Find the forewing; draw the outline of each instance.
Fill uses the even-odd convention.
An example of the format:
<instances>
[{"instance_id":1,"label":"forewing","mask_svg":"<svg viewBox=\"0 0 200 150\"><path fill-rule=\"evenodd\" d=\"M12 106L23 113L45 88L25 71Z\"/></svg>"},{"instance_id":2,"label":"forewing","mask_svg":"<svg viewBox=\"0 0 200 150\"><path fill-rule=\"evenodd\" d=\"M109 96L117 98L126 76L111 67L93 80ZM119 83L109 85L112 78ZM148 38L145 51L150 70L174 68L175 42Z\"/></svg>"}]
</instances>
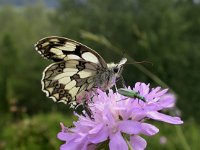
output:
<instances>
[{"instance_id":1,"label":"forewing","mask_svg":"<svg viewBox=\"0 0 200 150\"><path fill-rule=\"evenodd\" d=\"M74 59L79 60L83 60L87 62L89 61L90 62L97 64L98 66L106 68L107 66L107 65L102 57L96 52L90 48L80 43L73 40L62 37L52 36L51 37L47 37L42 39L36 43L35 47L36 49L44 58L52 60L56 62L62 61L65 60L70 60Z\"/></svg>"},{"instance_id":2,"label":"forewing","mask_svg":"<svg viewBox=\"0 0 200 150\"><path fill-rule=\"evenodd\" d=\"M68 60L66 61L58 62L51 65L46 68L43 73L42 84L42 89L46 94L47 96L52 98L53 100L57 102L72 103L77 103L77 99L85 96L86 91L91 91L91 89L95 86L94 79L97 73L97 64L80 60Z\"/></svg>"}]
</instances>

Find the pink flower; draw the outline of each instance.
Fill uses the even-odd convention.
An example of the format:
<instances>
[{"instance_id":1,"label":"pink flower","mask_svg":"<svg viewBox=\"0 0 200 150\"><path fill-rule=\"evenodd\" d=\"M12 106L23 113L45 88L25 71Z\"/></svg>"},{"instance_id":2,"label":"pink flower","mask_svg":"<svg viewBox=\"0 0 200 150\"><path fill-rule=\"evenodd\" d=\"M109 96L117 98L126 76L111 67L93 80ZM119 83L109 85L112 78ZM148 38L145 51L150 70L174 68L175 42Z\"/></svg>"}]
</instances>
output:
<instances>
[{"instance_id":1,"label":"pink flower","mask_svg":"<svg viewBox=\"0 0 200 150\"><path fill-rule=\"evenodd\" d=\"M152 89L149 88L149 84L147 85L144 83L138 83L140 82L136 83L134 88L133 89L134 91L139 92L140 95L144 97L146 101L144 102L141 100L138 101L140 102L134 101L134 106L136 107L134 110L134 115L140 119L144 118L145 117L160 121L161 121L173 124L181 124L184 122L178 117L174 117L158 112L161 110L162 110L174 107L175 105L175 96L166 92L168 91L167 89L161 90L161 88L159 87Z\"/></svg>"},{"instance_id":2,"label":"pink flower","mask_svg":"<svg viewBox=\"0 0 200 150\"><path fill-rule=\"evenodd\" d=\"M97 95L92 99L93 103L87 104L90 110L92 115L90 116L83 111L84 115L74 114L78 117L78 121L74 122L74 128L66 128L62 123L61 125L62 131L58 133L58 138L66 143L59 149L64 150L70 149L71 150L82 150L95 149L100 146L104 146L107 142L110 150L114 150L119 149L128 150L130 145L134 150L142 150L146 148L147 143L139 134L143 134L147 136L151 136L158 133L159 129L152 125L144 122L146 118L149 118L174 124L179 124L184 123L177 117L172 117L159 112L158 111L174 106L175 100L173 95L166 94L167 90L161 90L161 88L150 89L149 86L143 83L136 83L134 89L137 92L144 97L146 101L141 100L132 98L128 98L110 90L108 94L100 90L97 90Z\"/></svg>"}]
</instances>

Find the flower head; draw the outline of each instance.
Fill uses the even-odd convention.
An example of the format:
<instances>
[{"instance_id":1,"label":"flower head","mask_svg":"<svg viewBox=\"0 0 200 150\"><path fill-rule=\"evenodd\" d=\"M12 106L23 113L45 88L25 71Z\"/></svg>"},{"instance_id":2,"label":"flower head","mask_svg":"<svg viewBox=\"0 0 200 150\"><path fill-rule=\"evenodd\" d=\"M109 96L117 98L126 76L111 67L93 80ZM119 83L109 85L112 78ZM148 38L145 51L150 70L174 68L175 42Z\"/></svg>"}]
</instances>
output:
<instances>
[{"instance_id":1,"label":"flower head","mask_svg":"<svg viewBox=\"0 0 200 150\"><path fill-rule=\"evenodd\" d=\"M159 130L158 128L148 123L145 123L146 118L150 118L156 120L167 122L173 124L179 124L184 123L177 117L172 117L159 112L158 111L174 106L175 101L175 97L173 95L167 94L167 90L163 90L159 87L154 89L150 89L149 86L143 83L136 83L133 89L146 99L144 101L137 98L129 98L121 95L110 90L108 94L100 90L97 90L97 94L93 97L93 103L88 104L88 107L91 112L91 116L84 112L84 115L80 115L76 114L78 118L78 122L74 122L74 128L67 128L61 123L62 131L58 134L58 138L62 140L67 142L61 146L61 150L69 149L74 150L79 150L94 149L100 146L108 140L110 150L114 150L119 149L128 150L130 145L134 150L140 150L145 148L147 144L145 140L139 135L142 134L149 136L156 134Z\"/></svg>"}]
</instances>

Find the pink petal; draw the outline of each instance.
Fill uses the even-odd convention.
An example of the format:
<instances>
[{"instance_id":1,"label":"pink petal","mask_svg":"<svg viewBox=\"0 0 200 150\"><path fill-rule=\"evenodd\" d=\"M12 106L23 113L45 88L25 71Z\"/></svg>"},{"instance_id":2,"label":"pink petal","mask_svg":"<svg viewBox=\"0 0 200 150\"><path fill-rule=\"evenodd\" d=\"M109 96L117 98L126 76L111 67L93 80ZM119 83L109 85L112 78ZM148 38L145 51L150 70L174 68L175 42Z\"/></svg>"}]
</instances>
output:
<instances>
[{"instance_id":1,"label":"pink petal","mask_svg":"<svg viewBox=\"0 0 200 150\"><path fill-rule=\"evenodd\" d=\"M130 144L131 144L133 149L136 150L144 150L146 148L147 142L141 137L137 135L133 135L135 136L131 136L130 140Z\"/></svg>"},{"instance_id":2,"label":"pink petal","mask_svg":"<svg viewBox=\"0 0 200 150\"><path fill-rule=\"evenodd\" d=\"M144 110L149 112L150 111L157 111L163 109L163 107L159 105L158 106L158 102L154 102L154 103L147 104L144 108Z\"/></svg>"},{"instance_id":3,"label":"pink petal","mask_svg":"<svg viewBox=\"0 0 200 150\"><path fill-rule=\"evenodd\" d=\"M73 141L69 142L65 144L61 145L60 150L70 150L68 149L73 150L79 150L81 148L81 144Z\"/></svg>"},{"instance_id":4,"label":"pink petal","mask_svg":"<svg viewBox=\"0 0 200 150\"><path fill-rule=\"evenodd\" d=\"M101 129L98 133L94 134L90 134L88 138L88 140L92 143L100 143L106 140L107 140L107 139L109 135L108 132L109 134L107 127L106 129L105 127Z\"/></svg>"},{"instance_id":5,"label":"pink petal","mask_svg":"<svg viewBox=\"0 0 200 150\"><path fill-rule=\"evenodd\" d=\"M86 141L81 143L81 148L77 149L78 150L88 150L88 144L90 144Z\"/></svg>"},{"instance_id":6,"label":"pink petal","mask_svg":"<svg viewBox=\"0 0 200 150\"><path fill-rule=\"evenodd\" d=\"M167 115L154 111L150 112L147 114L147 118L148 117L152 119L161 121L173 124L181 124L184 122L178 117L174 117Z\"/></svg>"},{"instance_id":7,"label":"pink petal","mask_svg":"<svg viewBox=\"0 0 200 150\"><path fill-rule=\"evenodd\" d=\"M128 147L120 132L118 132L116 133L111 135L110 138L109 146L110 150L128 150Z\"/></svg>"},{"instance_id":8,"label":"pink petal","mask_svg":"<svg viewBox=\"0 0 200 150\"><path fill-rule=\"evenodd\" d=\"M175 97L173 94L167 94L163 96L162 96L158 103L160 103L158 104L164 108L169 108L174 107L176 98Z\"/></svg>"},{"instance_id":9,"label":"pink petal","mask_svg":"<svg viewBox=\"0 0 200 150\"><path fill-rule=\"evenodd\" d=\"M162 87L155 87L157 88L152 88L150 93L148 95L153 98L154 98L156 94L161 88Z\"/></svg>"},{"instance_id":10,"label":"pink petal","mask_svg":"<svg viewBox=\"0 0 200 150\"><path fill-rule=\"evenodd\" d=\"M156 97L159 97L165 94L168 90L169 89L163 89L163 90L156 93Z\"/></svg>"},{"instance_id":11,"label":"pink petal","mask_svg":"<svg viewBox=\"0 0 200 150\"><path fill-rule=\"evenodd\" d=\"M141 82L137 82L135 85L135 88L134 89L138 91L140 90L140 88Z\"/></svg>"},{"instance_id":12,"label":"pink petal","mask_svg":"<svg viewBox=\"0 0 200 150\"><path fill-rule=\"evenodd\" d=\"M141 95L145 96L146 95L149 93L149 85L145 84L146 83L141 83L141 90L139 91Z\"/></svg>"},{"instance_id":13,"label":"pink petal","mask_svg":"<svg viewBox=\"0 0 200 150\"><path fill-rule=\"evenodd\" d=\"M60 150L88 150L88 147L89 143L87 139L88 138L83 138L80 142L78 139L78 143L76 140L71 140L73 141L68 142L65 144L61 145Z\"/></svg>"},{"instance_id":14,"label":"pink petal","mask_svg":"<svg viewBox=\"0 0 200 150\"><path fill-rule=\"evenodd\" d=\"M109 107L110 106L105 106L104 109L102 116L103 115L104 122L108 122L111 126L115 124L115 119Z\"/></svg>"},{"instance_id":15,"label":"pink petal","mask_svg":"<svg viewBox=\"0 0 200 150\"><path fill-rule=\"evenodd\" d=\"M73 139L76 135L73 133L60 132L57 134L57 138L63 141L69 141Z\"/></svg>"},{"instance_id":16,"label":"pink petal","mask_svg":"<svg viewBox=\"0 0 200 150\"><path fill-rule=\"evenodd\" d=\"M145 95L149 93L149 83L148 85L144 83L141 83L142 92L141 90L140 93L141 95Z\"/></svg>"},{"instance_id":17,"label":"pink petal","mask_svg":"<svg viewBox=\"0 0 200 150\"><path fill-rule=\"evenodd\" d=\"M61 121L60 125L62 130L60 130L62 131L57 134L57 138L63 141L69 141L74 138L75 138L76 135L75 134L70 132L68 128L64 126L64 125Z\"/></svg>"},{"instance_id":18,"label":"pink petal","mask_svg":"<svg viewBox=\"0 0 200 150\"><path fill-rule=\"evenodd\" d=\"M97 125L96 125L93 129L89 131L89 134L95 134L99 132L103 127L103 124L99 124Z\"/></svg>"},{"instance_id":19,"label":"pink petal","mask_svg":"<svg viewBox=\"0 0 200 150\"><path fill-rule=\"evenodd\" d=\"M119 128L120 128L122 132L129 134L136 134L140 133L141 129L141 123L134 121L130 120L127 120L119 122Z\"/></svg>"},{"instance_id":20,"label":"pink petal","mask_svg":"<svg viewBox=\"0 0 200 150\"><path fill-rule=\"evenodd\" d=\"M152 93L154 93L154 94L158 92L161 88L162 87L155 87L157 88L152 88Z\"/></svg>"},{"instance_id":21,"label":"pink petal","mask_svg":"<svg viewBox=\"0 0 200 150\"><path fill-rule=\"evenodd\" d=\"M159 129L156 127L150 124L146 123L142 123L141 126L142 124L142 129L141 133L145 134L146 135L151 136L159 132Z\"/></svg>"},{"instance_id":22,"label":"pink petal","mask_svg":"<svg viewBox=\"0 0 200 150\"><path fill-rule=\"evenodd\" d=\"M60 146L60 150L67 150L68 147L67 144L64 144ZM73 149L72 148L72 150L73 150Z\"/></svg>"}]
</instances>

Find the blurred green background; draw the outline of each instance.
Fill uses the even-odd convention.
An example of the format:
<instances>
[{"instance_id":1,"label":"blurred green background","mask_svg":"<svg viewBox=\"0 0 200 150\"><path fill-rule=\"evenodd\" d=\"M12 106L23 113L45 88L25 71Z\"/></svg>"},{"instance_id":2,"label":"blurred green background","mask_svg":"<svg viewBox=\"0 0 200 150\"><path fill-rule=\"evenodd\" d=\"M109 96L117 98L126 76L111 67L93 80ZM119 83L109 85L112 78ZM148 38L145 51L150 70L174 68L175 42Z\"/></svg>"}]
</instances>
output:
<instances>
[{"instance_id":1,"label":"blurred green background","mask_svg":"<svg viewBox=\"0 0 200 150\"><path fill-rule=\"evenodd\" d=\"M55 136L60 130L59 122L63 122L66 125L72 125L72 112L68 107L63 104L56 104L50 99L46 98L42 91L40 82L44 68L52 62L43 59L34 49L34 44L40 39L47 36L55 35L67 37L78 41L87 45L100 53L107 62L118 62L123 56L123 52L131 64L124 67L124 75L125 80L130 86L134 85L137 81L149 83L153 86L169 87L177 96L177 107L185 123L180 126L169 125L164 123L151 122L160 128L160 133L153 137L144 137L148 141L147 149L178 150L198 150L200 147L200 98L200 0L120 0L39 0L0 0L0 149L11 150L31 150L58 149L62 143ZM153 65L145 63L141 65L133 63L135 61L151 61Z\"/></svg>"}]
</instances>

